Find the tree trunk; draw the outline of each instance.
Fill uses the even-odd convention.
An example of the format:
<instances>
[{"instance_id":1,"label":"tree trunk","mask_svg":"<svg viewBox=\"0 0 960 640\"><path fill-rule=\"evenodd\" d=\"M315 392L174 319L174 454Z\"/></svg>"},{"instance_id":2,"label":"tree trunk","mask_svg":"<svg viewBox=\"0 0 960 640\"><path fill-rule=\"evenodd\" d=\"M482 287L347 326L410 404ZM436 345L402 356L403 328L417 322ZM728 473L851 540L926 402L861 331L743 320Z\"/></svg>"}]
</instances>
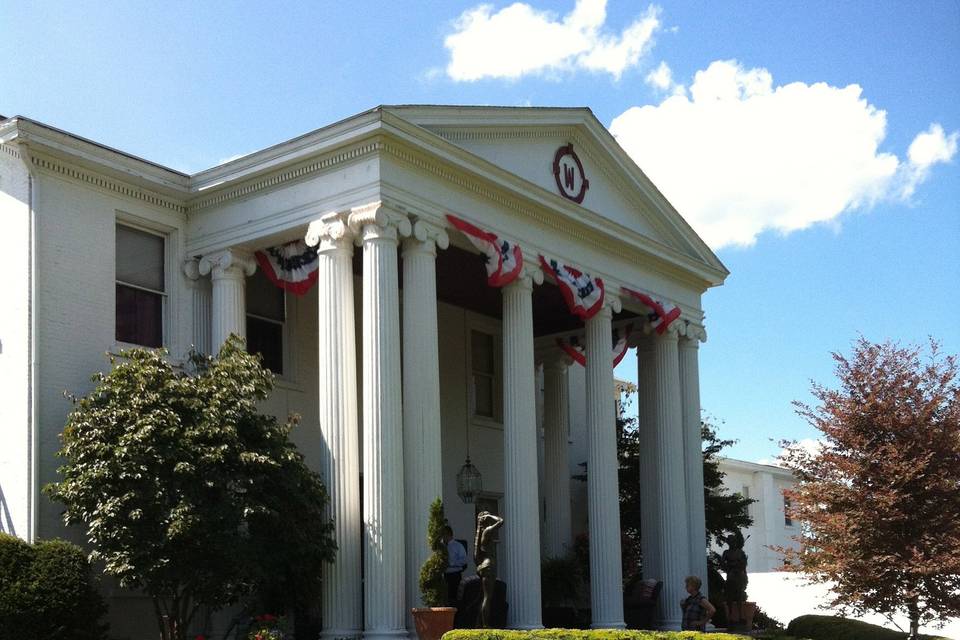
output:
<instances>
[{"instance_id":1,"label":"tree trunk","mask_svg":"<svg viewBox=\"0 0 960 640\"><path fill-rule=\"evenodd\" d=\"M910 622L910 631L908 636L908 640L917 640L919 637L919 608L915 597L908 602L908 610Z\"/></svg>"}]
</instances>

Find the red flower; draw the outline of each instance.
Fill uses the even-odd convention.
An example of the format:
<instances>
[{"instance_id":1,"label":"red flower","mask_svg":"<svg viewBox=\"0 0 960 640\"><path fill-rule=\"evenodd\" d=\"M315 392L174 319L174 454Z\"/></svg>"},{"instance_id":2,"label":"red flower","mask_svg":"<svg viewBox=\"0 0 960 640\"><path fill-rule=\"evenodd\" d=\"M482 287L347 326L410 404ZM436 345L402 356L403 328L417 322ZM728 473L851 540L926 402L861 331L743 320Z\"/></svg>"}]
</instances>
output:
<instances>
[{"instance_id":1,"label":"red flower","mask_svg":"<svg viewBox=\"0 0 960 640\"><path fill-rule=\"evenodd\" d=\"M276 620L275 616L271 614L264 614L263 616L263 620L268 622Z\"/></svg>"},{"instance_id":2,"label":"red flower","mask_svg":"<svg viewBox=\"0 0 960 640\"><path fill-rule=\"evenodd\" d=\"M206 640L206 638L203 634L199 634L195 636L194 640Z\"/></svg>"}]
</instances>

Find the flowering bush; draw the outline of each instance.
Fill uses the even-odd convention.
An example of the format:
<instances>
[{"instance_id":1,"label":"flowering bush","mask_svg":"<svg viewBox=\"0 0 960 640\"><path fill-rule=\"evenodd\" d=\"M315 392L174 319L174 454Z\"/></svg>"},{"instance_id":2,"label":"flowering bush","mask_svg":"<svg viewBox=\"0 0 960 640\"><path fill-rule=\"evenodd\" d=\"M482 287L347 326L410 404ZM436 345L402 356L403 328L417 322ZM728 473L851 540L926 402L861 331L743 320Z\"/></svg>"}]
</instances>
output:
<instances>
[{"instance_id":1,"label":"flowering bush","mask_svg":"<svg viewBox=\"0 0 960 640\"><path fill-rule=\"evenodd\" d=\"M249 632L247 636L247 640L284 640L288 637L286 621L284 617L278 617L271 614L263 614L255 617L252 622Z\"/></svg>"}]
</instances>

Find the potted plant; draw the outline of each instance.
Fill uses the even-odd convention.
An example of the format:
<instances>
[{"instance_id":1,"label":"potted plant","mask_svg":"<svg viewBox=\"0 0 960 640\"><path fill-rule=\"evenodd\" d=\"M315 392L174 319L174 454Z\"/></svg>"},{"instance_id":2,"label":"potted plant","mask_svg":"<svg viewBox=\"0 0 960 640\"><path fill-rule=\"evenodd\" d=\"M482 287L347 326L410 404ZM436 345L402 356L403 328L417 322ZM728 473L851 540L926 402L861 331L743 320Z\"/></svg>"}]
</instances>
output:
<instances>
[{"instance_id":1,"label":"potted plant","mask_svg":"<svg viewBox=\"0 0 960 640\"><path fill-rule=\"evenodd\" d=\"M447 548L443 540L443 530L446 523L441 499L437 498L431 505L428 525L427 542L432 552L421 568L419 576L419 584L423 608L415 608L411 610L419 640L439 640L445 632L452 630L456 608L446 606L446 585L445 574L448 564Z\"/></svg>"}]
</instances>

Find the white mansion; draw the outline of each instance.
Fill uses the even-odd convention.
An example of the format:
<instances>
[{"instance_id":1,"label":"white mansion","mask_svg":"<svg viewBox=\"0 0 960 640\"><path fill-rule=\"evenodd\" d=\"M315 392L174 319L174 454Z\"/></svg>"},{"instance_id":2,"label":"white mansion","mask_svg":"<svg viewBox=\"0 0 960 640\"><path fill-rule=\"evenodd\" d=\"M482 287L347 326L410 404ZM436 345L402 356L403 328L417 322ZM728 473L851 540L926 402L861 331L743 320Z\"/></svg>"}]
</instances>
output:
<instances>
[{"instance_id":1,"label":"white mansion","mask_svg":"<svg viewBox=\"0 0 960 640\"><path fill-rule=\"evenodd\" d=\"M471 539L477 508L496 510L505 517L500 546L500 576L507 584L511 628L541 626L540 557L560 555L571 543L569 401L575 393L586 409L587 509L593 626L623 627L613 360L634 346L639 360L640 429L645 442L641 473L645 575L664 581L659 618L664 628L678 628L684 575L706 575L700 432L698 344L706 338L700 297L728 275L721 263L588 109L425 106L384 106L194 175L183 174L26 118L0 118L0 267L4 273L0 323L0 528L27 539L80 536L61 525L60 506L41 496L41 486L56 479L58 439L70 407L62 392L87 393L92 373L109 366L103 355L135 344L167 348L175 361L191 349L213 352L232 331L244 337L278 376L277 388L263 409L281 417L295 411L304 417L293 438L329 488L338 554L326 572L322 609L326 638L394 638L408 635L408 609L418 604L417 570L426 555L425 532L429 502L441 495L457 538ZM148 600L110 587L112 633L140 637L154 633ZM482 475L482 489L467 503L456 477L468 456ZM567 369L585 366L584 386L568 384ZM542 405L542 446L536 426Z\"/></svg>"}]
</instances>

